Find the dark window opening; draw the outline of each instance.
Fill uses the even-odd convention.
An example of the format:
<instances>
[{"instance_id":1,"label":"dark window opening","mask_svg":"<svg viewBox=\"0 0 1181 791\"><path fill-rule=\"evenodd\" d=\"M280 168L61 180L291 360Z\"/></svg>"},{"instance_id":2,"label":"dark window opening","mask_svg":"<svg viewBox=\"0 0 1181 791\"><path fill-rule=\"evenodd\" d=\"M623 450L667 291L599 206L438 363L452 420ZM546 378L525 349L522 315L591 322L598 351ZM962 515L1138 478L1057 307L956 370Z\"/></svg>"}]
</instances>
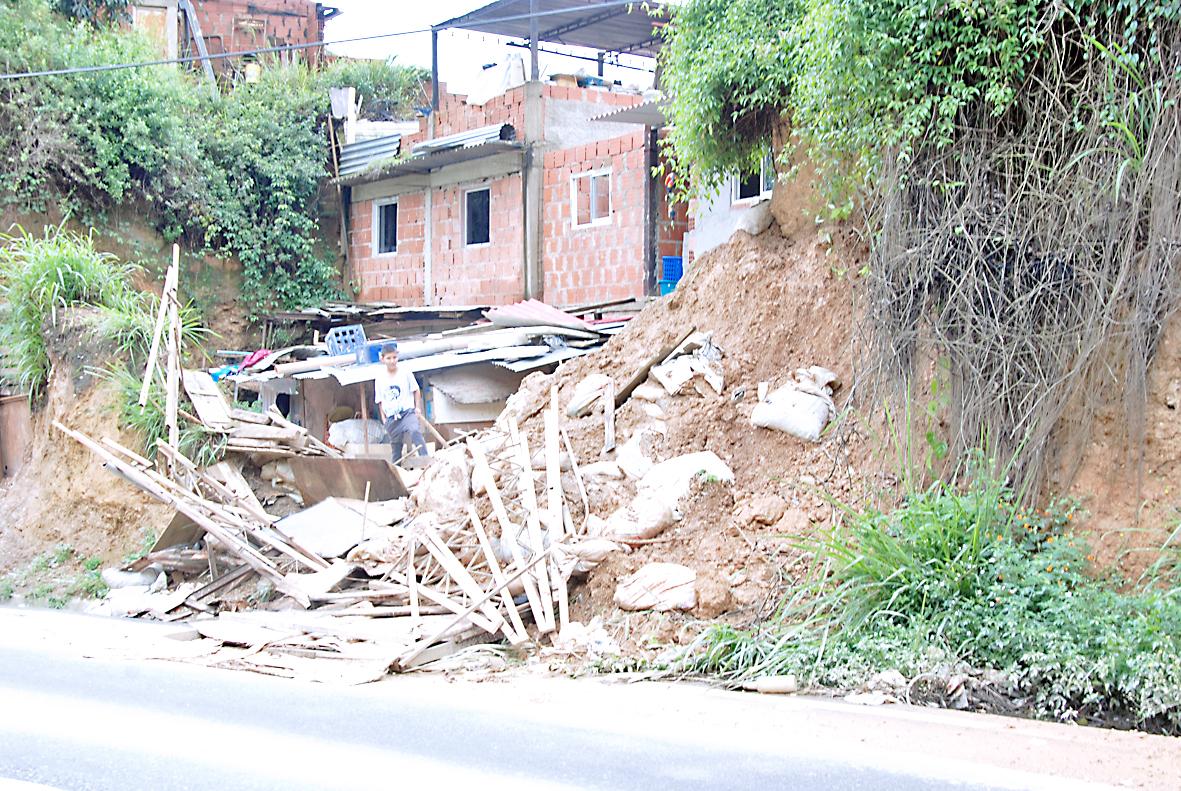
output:
<instances>
[{"instance_id":1,"label":"dark window opening","mask_svg":"<svg viewBox=\"0 0 1181 791\"><path fill-rule=\"evenodd\" d=\"M740 200L758 197L762 191L762 179L760 173L745 174L740 178L738 190L738 199Z\"/></svg>"},{"instance_id":2,"label":"dark window opening","mask_svg":"<svg viewBox=\"0 0 1181 791\"><path fill-rule=\"evenodd\" d=\"M397 244L397 211L398 207L396 203L381 205L379 209L379 240L378 253L380 254L396 252Z\"/></svg>"},{"instance_id":3,"label":"dark window opening","mask_svg":"<svg viewBox=\"0 0 1181 791\"><path fill-rule=\"evenodd\" d=\"M490 189L485 189L469 191L466 196L466 245L484 244L490 242Z\"/></svg>"}]
</instances>

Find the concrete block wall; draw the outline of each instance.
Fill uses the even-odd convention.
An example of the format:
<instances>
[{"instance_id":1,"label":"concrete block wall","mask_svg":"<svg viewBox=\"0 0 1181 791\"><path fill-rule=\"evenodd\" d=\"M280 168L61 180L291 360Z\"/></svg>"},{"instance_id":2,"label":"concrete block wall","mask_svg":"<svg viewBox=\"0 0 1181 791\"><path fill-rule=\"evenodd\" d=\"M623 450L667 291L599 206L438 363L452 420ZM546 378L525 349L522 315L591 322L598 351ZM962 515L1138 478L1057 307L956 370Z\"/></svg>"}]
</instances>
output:
<instances>
[{"instance_id":1,"label":"concrete block wall","mask_svg":"<svg viewBox=\"0 0 1181 791\"><path fill-rule=\"evenodd\" d=\"M363 302L392 302L402 306L423 306L424 266L425 193L402 195L398 200L398 243L396 253L374 256L374 201L363 201L352 204L349 236L351 269L354 282L361 286L357 299Z\"/></svg>"},{"instance_id":2,"label":"concrete block wall","mask_svg":"<svg viewBox=\"0 0 1181 791\"><path fill-rule=\"evenodd\" d=\"M543 224L543 273L545 302L562 307L644 295L645 133L638 131L632 134L545 154L544 161ZM611 167L611 222L603 225L574 229L572 217L572 175Z\"/></svg>"}]
</instances>

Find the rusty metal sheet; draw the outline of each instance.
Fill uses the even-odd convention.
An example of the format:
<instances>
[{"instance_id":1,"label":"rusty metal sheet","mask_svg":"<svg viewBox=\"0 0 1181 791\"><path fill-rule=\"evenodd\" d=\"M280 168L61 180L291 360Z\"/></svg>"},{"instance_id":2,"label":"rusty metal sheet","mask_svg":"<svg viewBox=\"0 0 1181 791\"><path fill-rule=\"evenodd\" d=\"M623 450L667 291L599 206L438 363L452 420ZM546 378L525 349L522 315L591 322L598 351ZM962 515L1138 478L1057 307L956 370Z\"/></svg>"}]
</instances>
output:
<instances>
[{"instance_id":1,"label":"rusty metal sheet","mask_svg":"<svg viewBox=\"0 0 1181 791\"><path fill-rule=\"evenodd\" d=\"M24 464L25 453L32 443L32 422L28 397L23 395L0 397L0 471L0 475L7 476L16 475Z\"/></svg>"},{"instance_id":2,"label":"rusty metal sheet","mask_svg":"<svg viewBox=\"0 0 1181 791\"><path fill-rule=\"evenodd\" d=\"M307 457L297 457L289 460L296 483L304 499L305 506L311 506L329 497L364 499L366 482L371 484L369 501L384 501L408 496L408 492L395 466L385 459L365 458L346 459Z\"/></svg>"}]
</instances>

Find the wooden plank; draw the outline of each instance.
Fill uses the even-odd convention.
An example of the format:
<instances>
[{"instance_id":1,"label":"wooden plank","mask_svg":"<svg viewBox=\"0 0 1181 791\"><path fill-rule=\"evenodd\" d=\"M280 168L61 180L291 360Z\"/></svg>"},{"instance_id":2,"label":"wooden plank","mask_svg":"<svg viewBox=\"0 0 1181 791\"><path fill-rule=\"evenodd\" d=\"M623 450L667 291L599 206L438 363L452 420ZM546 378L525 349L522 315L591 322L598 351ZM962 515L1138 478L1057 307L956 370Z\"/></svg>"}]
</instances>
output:
<instances>
[{"instance_id":1,"label":"wooden plank","mask_svg":"<svg viewBox=\"0 0 1181 791\"><path fill-rule=\"evenodd\" d=\"M179 308L177 298L178 282L175 277L171 289L165 293L164 298L168 312L166 398L165 422L168 432L168 441L171 446L177 447L179 443L178 411L179 405L180 352L179 331ZM174 259L179 259L178 247L174 247Z\"/></svg>"},{"instance_id":2,"label":"wooden plank","mask_svg":"<svg viewBox=\"0 0 1181 791\"><path fill-rule=\"evenodd\" d=\"M501 543L507 543L515 563L520 567L524 565L525 561L517 540L518 528L509 519L487 459L480 444L470 437L467 440L467 447L473 456L475 468L473 473L477 480L482 480L501 529ZM536 623L540 624L544 622L544 613L541 596L533 580L527 576L524 581L524 586L531 611Z\"/></svg>"},{"instance_id":3,"label":"wooden plank","mask_svg":"<svg viewBox=\"0 0 1181 791\"><path fill-rule=\"evenodd\" d=\"M497 634L500 630L499 625L494 625L483 616L475 612L479 607L469 609L446 594L428 585L422 584L417 586L421 597L429 599L439 605L445 607L453 613L458 614L462 613L475 625L491 634ZM391 570L388 575L393 579L407 585L408 581L399 573ZM481 605L486 602L487 598L481 598Z\"/></svg>"},{"instance_id":4,"label":"wooden plank","mask_svg":"<svg viewBox=\"0 0 1181 791\"><path fill-rule=\"evenodd\" d=\"M604 442L603 453L609 452L616 447L615 431L615 388L614 381L610 380L605 388L603 395L604 413Z\"/></svg>"},{"instance_id":5,"label":"wooden plank","mask_svg":"<svg viewBox=\"0 0 1181 791\"><path fill-rule=\"evenodd\" d=\"M665 346L652 357L647 360L630 380L617 392L614 403L616 409L621 408L636 388L646 380L651 369L663 361L696 331L696 326L692 327L671 344Z\"/></svg>"},{"instance_id":6,"label":"wooden plank","mask_svg":"<svg viewBox=\"0 0 1181 791\"><path fill-rule=\"evenodd\" d=\"M230 407L221 391L213 380L211 375L205 371L187 369L183 370L183 386L203 424L212 429L230 429L236 424L230 415Z\"/></svg>"},{"instance_id":7,"label":"wooden plank","mask_svg":"<svg viewBox=\"0 0 1181 791\"><path fill-rule=\"evenodd\" d=\"M190 0L180 0L180 6L188 22L189 30L192 36L205 74L210 84L212 93L216 97L219 93L216 81L196 10Z\"/></svg>"},{"instance_id":8,"label":"wooden plank","mask_svg":"<svg viewBox=\"0 0 1181 791\"><path fill-rule=\"evenodd\" d=\"M410 667L413 660L421 654L434 643L439 640L466 617L471 618L475 611L487 601L509 587L513 582L523 577L532 569L550 556L549 550L539 554L528 564L506 579L502 583L498 583L478 600L471 603L452 620L446 627L430 637L419 641L411 647L411 650L391 663L390 669L396 671Z\"/></svg>"},{"instance_id":9,"label":"wooden plank","mask_svg":"<svg viewBox=\"0 0 1181 791\"><path fill-rule=\"evenodd\" d=\"M306 429L295 424L289 421L280 413L276 407L272 406L268 411L268 416L274 424L282 427L295 429L307 435L308 443L315 448L322 451L325 455L336 458L340 458L344 455L340 451L326 444L309 433Z\"/></svg>"},{"instance_id":10,"label":"wooden plank","mask_svg":"<svg viewBox=\"0 0 1181 791\"><path fill-rule=\"evenodd\" d=\"M178 276L179 260L179 245L173 244L173 261L167 271L161 297L158 304L158 309L153 338L143 378L138 404L142 407L146 405L158 354L167 314L168 295L173 288Z\"/></svg>"},{"instance_id":11,"label":"wooden plank","mask_svg":"<svg viewBox=\"0 0 1181 791\"><path fill-rule=\"evenodd\" d=\"M403 498L409 494L396 468L388 460L376 458L356 458L352 459L302 456L297 458L292 458L290 463L296 484L304 498L305 505L309 507L329 497L339 497L360 500L364 497L366 483L371 483L371 500L382 501Z\"/></svg>"},{"instance_id":12,"label":"wooden plank","mask_svg":"<svg viewBox=\"0 0 1181 791\"><path fill-rule=\"evenodd\" d=\"M433 527L427 526L423 529L424 545L451 576L469 598L473 600L480 598L484 592L446 545ZM513 630L494 605L489 602L480 608L491 624L496 626L510 639L513 635Z\"/></svg>"},{"instance_id":13,"label":"wooden plank","mask_svg":"<svg viewBox=\"0 0 1181 791\"><path fill-rule=\"evenodd\" d=\"M470 520L479 540L481 548L495 581L498 585L504 582L504 576L474 504L469 502L468 507ZM510 637L510 643L515 645L527 639L527 631L509 591L504 590L501 595L502 601L507 610L511 622L517 638Z\"/></svg>"},{"instance_id":14,"label":"wooden plank","mask_svg":"<svg viewBox=\"0 0 1181 791\"><path fill-rule=\"evenodd\" d=\"M234 420L239 422L266 425L270 423L270 418L264 414L238 408L232 408L230 411L230 417Z\"/></svg>"},{"instance_id":15,"label":"wooden plank","mask_svg":"<svg viewBox=\"0 0 1181 791\"><path fill-rule=\"evenodd\" d=\"M244 439L267 440L289 443L305 440L306 435L292 429L275 426L267 426L256 424L240 424L230 431L230 438L235 439ZM202 415L203 421L206 416Z\"/></svg>"},{"instance_id":16,"label":"wooden plank","mask_svg":"<svg viewBox=\"0 0 1181 791\"><path fill-rule=\"evenodd\" d=\"M581 532L585 533L590 513L589 508L589 500L587 492L572 445L564 428L559 430L571 461L571 465L579 490L581 499L584 506L584 520Z\"/></svg>"},{"instance_id":17,"label":"wooden plank","mask_svg":"<svg viewBox=\"0 0 1181 791\"><path fill-rule=\"evenodd\" d=\"M561 482L559 438L559 414L556 408L551 408L544 411L544 439L548 503L548 508L552 521L557 526L558 534L552 538L560 539L564 534L562 514L562 499L563 495Z\"/></svg>"},{"instance_id":18,"label":"wooden plank","mask_svg":"<svg viewBox=\"0 0 1181 791\"><path fill-rule=\"evenodd\" d=\"M521 470L518 486L522 503L526 512L526 524L530 537L530 544L535 555L541 554L543 550L543 542L539 516L539 509L534 488L533 474L527 440L520 432L515 416L510 416L510 435L516 442L517 462ZM545 564L537 567L537 583L543 611L544 621L538 624L540 630L543 634L554 630L553 594Z\"/></svg>"}]
</instances>

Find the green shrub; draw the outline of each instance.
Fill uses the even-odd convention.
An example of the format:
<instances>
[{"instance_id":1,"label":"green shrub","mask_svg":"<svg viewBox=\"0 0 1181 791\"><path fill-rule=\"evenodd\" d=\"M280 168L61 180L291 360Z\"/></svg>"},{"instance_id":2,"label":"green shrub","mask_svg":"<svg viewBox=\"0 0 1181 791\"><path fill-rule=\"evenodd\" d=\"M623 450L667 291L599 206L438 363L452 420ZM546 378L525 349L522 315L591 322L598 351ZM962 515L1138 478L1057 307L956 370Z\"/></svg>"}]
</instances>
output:
<instances>
[{"instance_id":1,"label":"green shrub","mask_svg":"<svg viewBox=\"0 0 1181 791\"><path fill-rule=\"evenodd\" d=\"M778 623L751 634L720 626L706 631L685 660L691 669L734 679L769 673L794 672L812 683L847 688L857 687L873 673L893 667L911 679L941 663L958 661L1005 672L1037 716L1064 720L1116 713L1142 723L1154 720L1173 732L1181 731L1181 601L1176 590L1149 587L1134 593L1118 593L1109 582L1093 579L1086 542L1072 531L1078 512L1071 503L1056 503L1042 511L1020 507L1007 488L988 481L961 492L942 483L914 496L894 512L857 514L846 529L807 544L817 557L815 581L785 605Z\"/></svg>"}]
</instances>

